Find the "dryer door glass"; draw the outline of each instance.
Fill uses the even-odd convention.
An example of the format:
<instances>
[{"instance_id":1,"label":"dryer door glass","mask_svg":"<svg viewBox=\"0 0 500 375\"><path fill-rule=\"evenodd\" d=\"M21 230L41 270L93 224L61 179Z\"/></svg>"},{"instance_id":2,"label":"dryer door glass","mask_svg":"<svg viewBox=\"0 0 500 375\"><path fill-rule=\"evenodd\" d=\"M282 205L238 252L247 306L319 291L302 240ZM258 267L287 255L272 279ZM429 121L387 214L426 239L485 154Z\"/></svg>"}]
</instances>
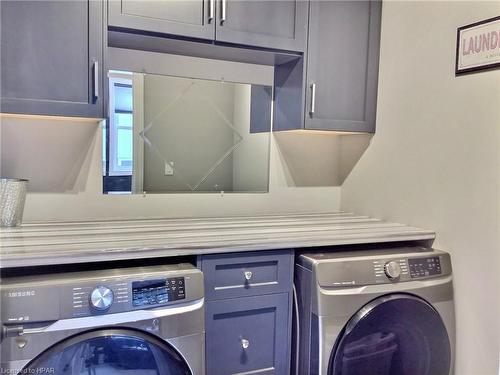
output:
<instances>
[{"instance_id":1,"label":"dryer door glass","mask_svg":"<svg viewBox=\"0 0 500 375\"><path fill-rule=\"evenodd\" d=\"M378 298L366 305L354 316L350 320L337 340L330 359L328 375L358 375L365 374L388 375L448 375L450 371L451 353L450 343L446 328L441 318L435 309L425 301L413 295L395 294Z\"/></svg>"},{"instance_id":2,"label":"dryer door glass","mask_svg":"<svg viewBox=\"0 0 500 375\"><path fill-rule=\"evenodd\" d=\"M191 371L180 354L166 343L150 335L130 330L101 330L82 334L66 340L62 341L40 355L19 373L26 374L97 375L191 375Z\"/></svg>"}]
</instances>

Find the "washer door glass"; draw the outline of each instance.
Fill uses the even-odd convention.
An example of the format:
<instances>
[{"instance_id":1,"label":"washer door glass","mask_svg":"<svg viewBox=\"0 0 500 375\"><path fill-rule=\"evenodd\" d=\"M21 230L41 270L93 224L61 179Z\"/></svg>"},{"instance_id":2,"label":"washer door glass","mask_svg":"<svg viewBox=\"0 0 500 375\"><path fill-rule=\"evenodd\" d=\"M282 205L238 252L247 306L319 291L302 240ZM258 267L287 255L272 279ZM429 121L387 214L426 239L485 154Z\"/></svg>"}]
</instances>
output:
<instances>
[{"instance_id":1,"label":"washer door glass","mask_svg":"<svg viewBox=\"0 0 500 375\"><path fill-rule=\"evenodd\" d=\"M397 294L381 297L364 306L348 323L339 337L332 352L329 365L329 375L449 375L450 370L451 350L447 331L441 318L435 309L425 301L415 296L403 294Z\"/></svg>"},{"instance_id":2,"label":"washer door glass","mask_svg":"<svg viewBox=\"0 0 500 375\"><path fill-rule=\"evenodd\" d=\"M152 336L129 330L113 330L115 329L88 332L63 341L50 348L32 361L21 373L34 374L83 375L191 375L191 371L181 356L171 347L166 343Z\"/></svg>"}]
</instances>

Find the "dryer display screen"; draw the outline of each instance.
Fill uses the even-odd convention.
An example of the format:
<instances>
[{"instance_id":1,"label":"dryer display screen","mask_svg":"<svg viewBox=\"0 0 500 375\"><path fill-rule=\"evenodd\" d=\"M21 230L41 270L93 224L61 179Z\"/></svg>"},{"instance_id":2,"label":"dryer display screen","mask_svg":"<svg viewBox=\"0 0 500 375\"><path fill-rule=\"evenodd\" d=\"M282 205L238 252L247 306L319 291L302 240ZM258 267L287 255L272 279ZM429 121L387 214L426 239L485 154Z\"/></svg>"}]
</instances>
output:
<instances>
[{"instance_id":1,"label":"dryer display screen","mask_svg":"<svg viewBox=\"0 0 500 375\"><path fill-rule=\"evenodd\" d=\"M153 280L137 281L132 283L133 306L148 306L162 304L172 301L183 299L185 299L185 292L184 277L175 277L177 278L157 279Z\"/></svg>"},{"instance_id":2,"label":"dryer display screen","mask_svg":"<svg viewBox=\"0 0 500 375\"><path fill-rule=\"evenodd\" d=\"M410 274L411 278L415 278L439 275L442 273L440 261L439 257L430 257L428 258L408 259Z\"/></svg>"}]
</instances>

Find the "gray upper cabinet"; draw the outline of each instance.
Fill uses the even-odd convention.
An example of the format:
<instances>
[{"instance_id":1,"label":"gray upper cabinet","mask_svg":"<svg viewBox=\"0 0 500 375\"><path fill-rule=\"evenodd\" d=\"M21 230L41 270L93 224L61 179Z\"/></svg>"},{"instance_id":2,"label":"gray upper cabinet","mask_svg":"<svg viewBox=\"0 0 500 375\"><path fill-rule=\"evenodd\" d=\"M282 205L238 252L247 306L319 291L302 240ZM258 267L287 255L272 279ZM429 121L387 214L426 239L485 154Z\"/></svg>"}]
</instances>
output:
<instances>
[{"instance_id":1,"label":"gray upper cabinet","mask_svg":"<svg viewBox=\"0 0 500 375\"><path fill-rule=\"evenodd\" d=\"M186 37L206 39L213 40L215 36L215 0L108 0L108 25L114 27L147 31Z\"/></svg>"},{"instance_id":2,"label":"gray upper cabinet","mask_svg":"<svg viewBox=\"0 0 500 375\"><path fill-rule=\"evenodd\" d=\"M182 37L205 39L213 41L232 43L247 46L283 50L304 52L307 40L307 22L308 2L301 0L196 0L108 0L108 25L113 28L128 29L166 34Z\"/></svg>"},{"instance_id":3,"label":"gray upper cabinet","mask_svg":"<svg viewBox=\"0 0 500 375\"><path fill-rule=\"evenodd\" d=\"M304 51L307 37L307 12L308 2L300 0L261 1L249 0L219 0L217 14L216 41L283 50L296 51Z\"/></svg>"},{"instance_id":4,"label":"gray upper cabinet","mask_svg":"<svg viewBox=\"0 0 500 375\"><path fill-rule=\"evenodd\" d=\"M102 117L103 113L102 97L103 11L104 4L99 1L74 0L76 1L1 1L1 112L8 113Z\"/></svg>"},{"instance_id":5,"label":"gray upper cabinet","mask_svg":"<svg viewBox=\"0 0 500 375\"><path fill-rule=\"evenodd\" d=\"M381 1L323 1L311 0L310 5L310 12L307 61L305 128L319 130L331 130L361 132L375 132L375 126L378 72L381 6Z\"/></svg>"}]
</instances>

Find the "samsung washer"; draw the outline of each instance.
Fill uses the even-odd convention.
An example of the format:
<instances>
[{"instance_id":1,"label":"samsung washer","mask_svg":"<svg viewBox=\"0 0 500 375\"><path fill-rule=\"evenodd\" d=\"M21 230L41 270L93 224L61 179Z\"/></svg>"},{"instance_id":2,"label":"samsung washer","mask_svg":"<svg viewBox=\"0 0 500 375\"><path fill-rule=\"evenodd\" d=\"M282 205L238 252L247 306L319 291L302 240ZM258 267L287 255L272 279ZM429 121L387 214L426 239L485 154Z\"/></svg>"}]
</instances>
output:
<instances>
[{"instance_id":1,"label":"samsung washer","mask_svg":"<svg viewBox=\"0 0 500 375\"><path fill-rule=\"evenodd\" d=\"M297 329L295 373L299 375L448 375L453 373L455 327L451 261L448 253L427 248L410 247L379 250L302 254L297 258L295 272L298 324Z\"/></svg>"},{"instance_id":2,"label":"samsung washer","mask_svg":"<svg viewBox=\"0 0 500 375\"><path fill-rule=\"evenodd\" d=\"M1 373L10 374L101 375L204 375L204 293L202 272L189 264L157 266L129 268L11 278L3 279L1 287L2 336L1 349Z\"/></svg>"}]
</instances>

